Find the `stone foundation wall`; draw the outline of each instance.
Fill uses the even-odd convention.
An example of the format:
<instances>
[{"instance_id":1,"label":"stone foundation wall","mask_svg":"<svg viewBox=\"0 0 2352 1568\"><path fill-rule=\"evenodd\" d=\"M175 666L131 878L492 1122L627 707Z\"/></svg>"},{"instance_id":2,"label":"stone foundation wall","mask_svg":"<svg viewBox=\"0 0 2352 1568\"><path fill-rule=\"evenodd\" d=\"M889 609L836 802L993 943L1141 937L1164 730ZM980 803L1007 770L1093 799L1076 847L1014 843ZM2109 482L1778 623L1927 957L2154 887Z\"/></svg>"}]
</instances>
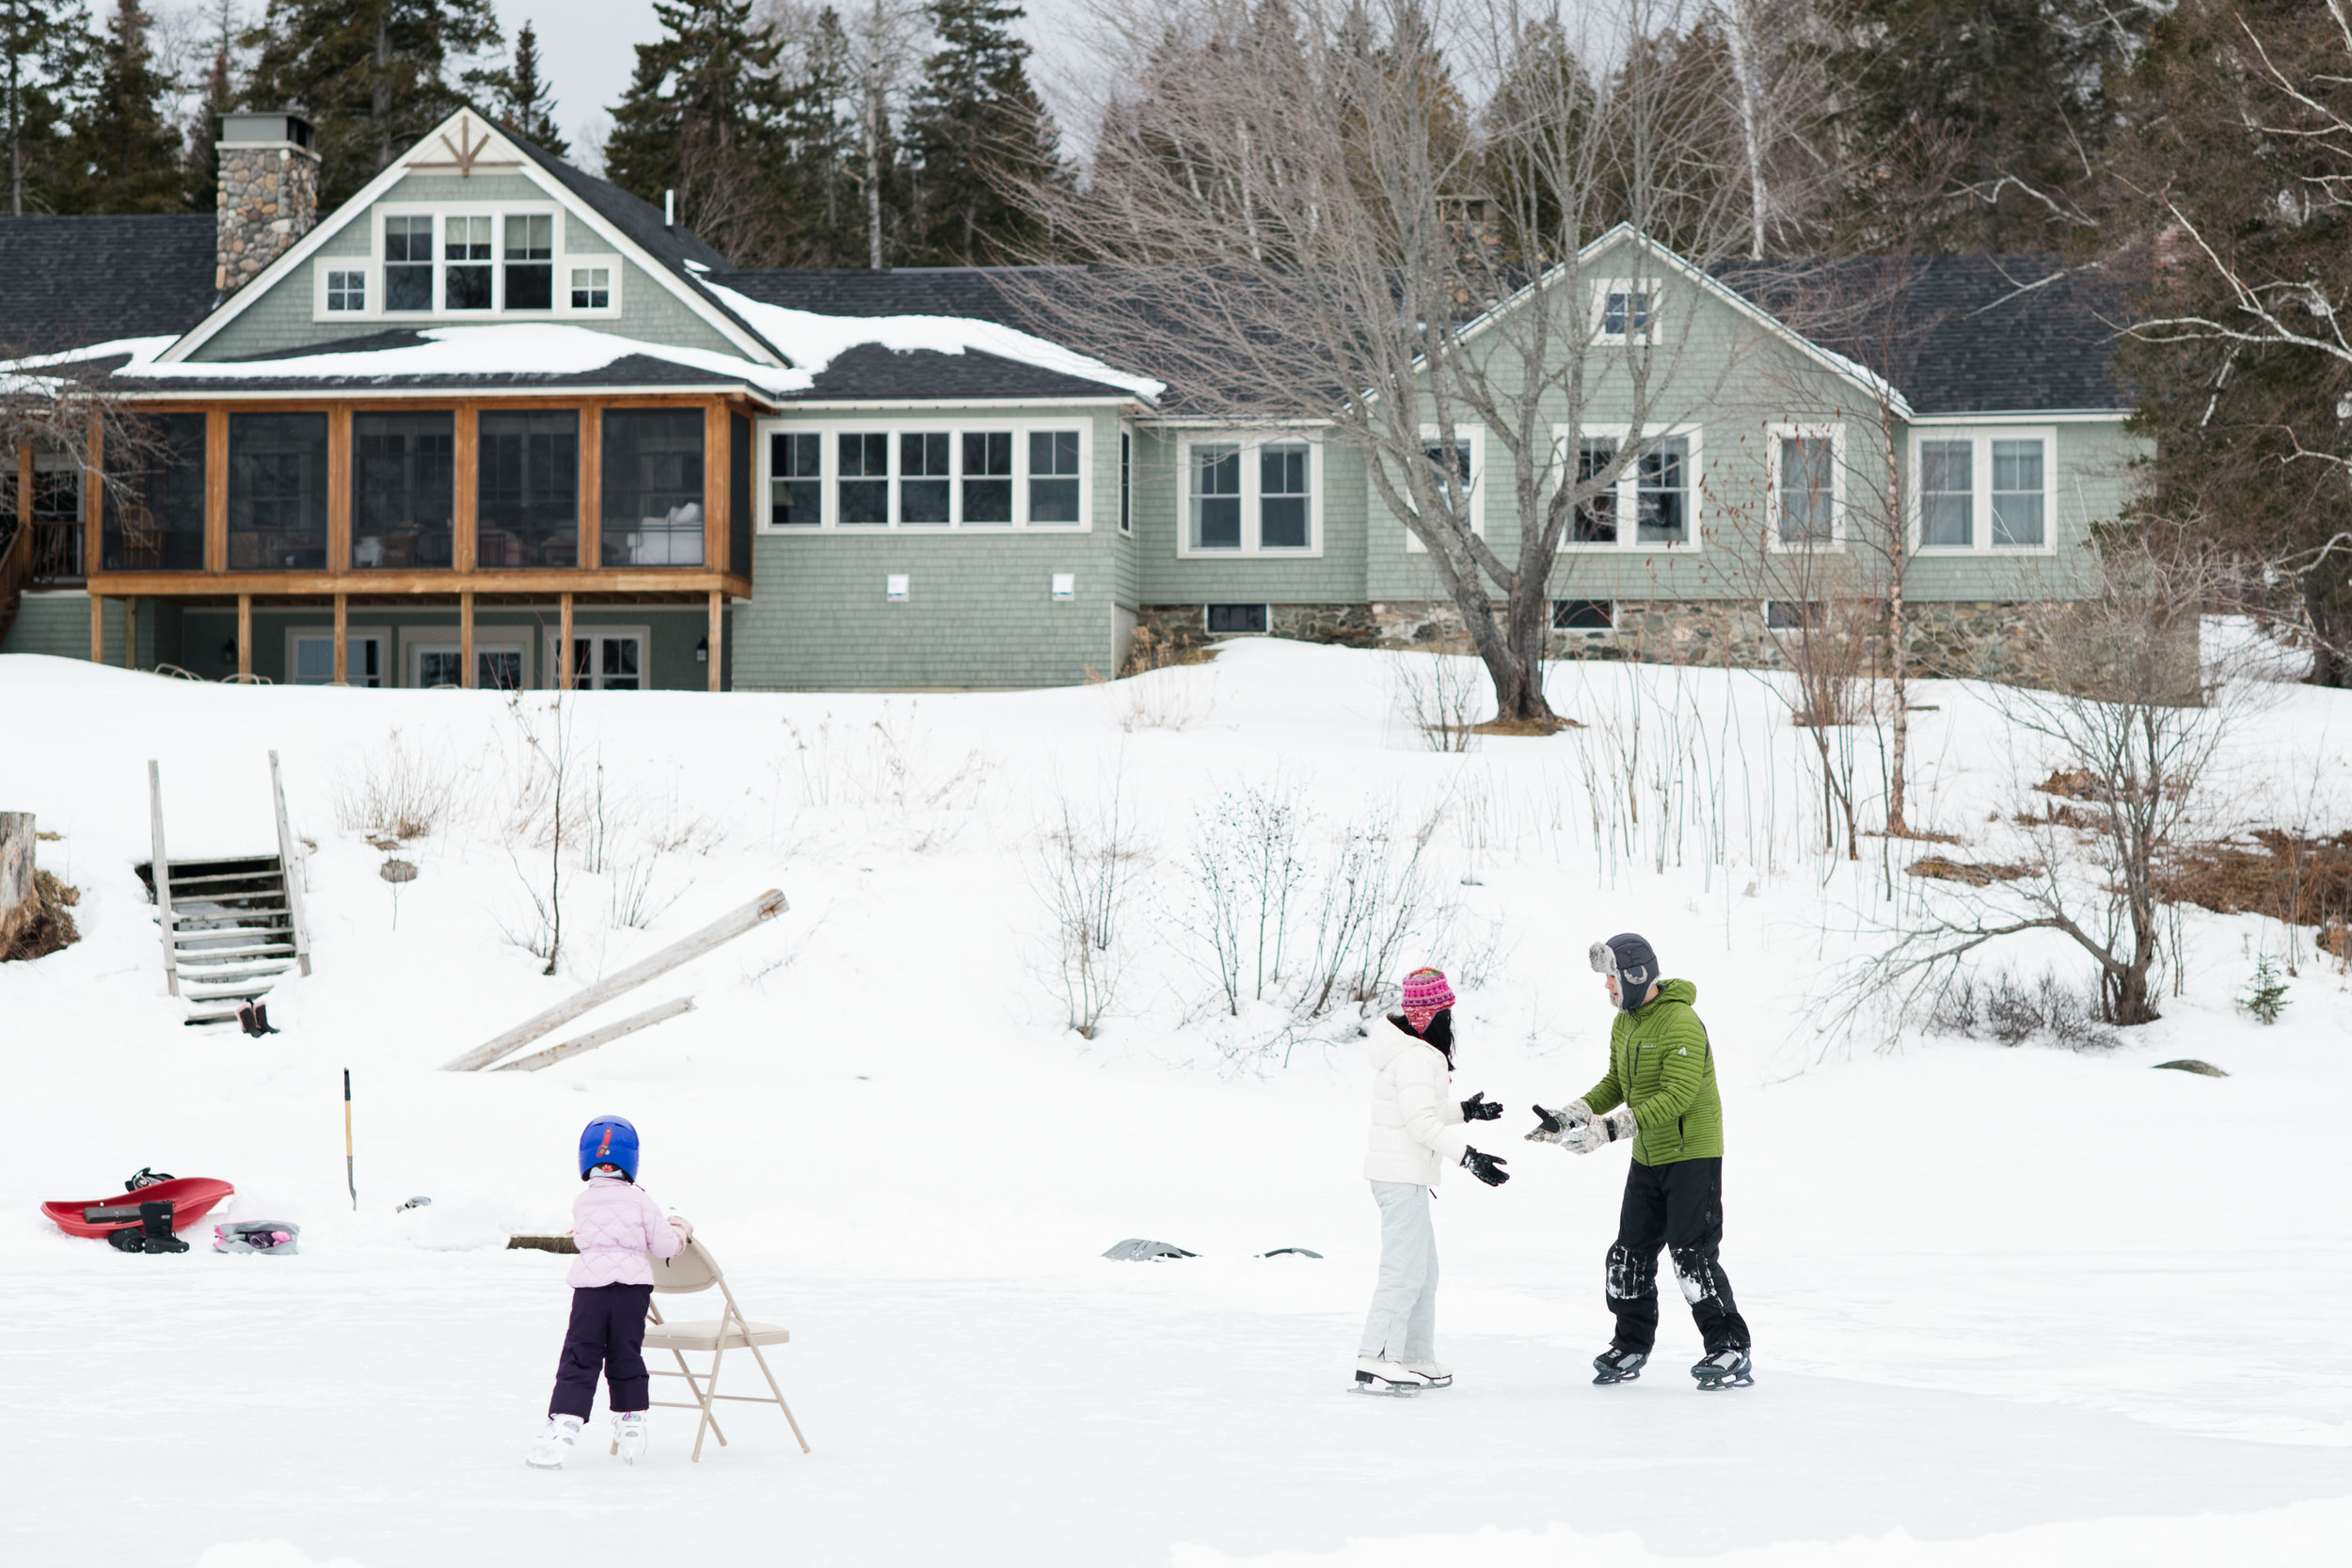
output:
<instances>
[{"instance_id":1,"label":"stone foundation wall","mask_svg":"<svg viewBox=\"0 0 2352 1568\"><path fill-rule=\"evenodd\" d=\"M1796 631L1767 627L1762 605L1744 601L1620 601L1613 629L1554 631L1556 657L1752 668L1788 669ZM2050 636L2066 607L2055 602L1928 602L1908 605L1910 673L1919 678L1979 678L2028 686L2051 685ZM1450 601L1389 601L1365 604L1271 605L1271 634L1303 641L1391 649L1467 647L1461 614ZM1162 644L1189 649L1225 639L1206 633L1203 604L1143 606L1137 626ZM1838 626L1857 611L1832 606L1830 635L1860 639L1855 654L1864 673L1883 667L1886 641L1880 626Z\"/></svg>"}]
</instances>

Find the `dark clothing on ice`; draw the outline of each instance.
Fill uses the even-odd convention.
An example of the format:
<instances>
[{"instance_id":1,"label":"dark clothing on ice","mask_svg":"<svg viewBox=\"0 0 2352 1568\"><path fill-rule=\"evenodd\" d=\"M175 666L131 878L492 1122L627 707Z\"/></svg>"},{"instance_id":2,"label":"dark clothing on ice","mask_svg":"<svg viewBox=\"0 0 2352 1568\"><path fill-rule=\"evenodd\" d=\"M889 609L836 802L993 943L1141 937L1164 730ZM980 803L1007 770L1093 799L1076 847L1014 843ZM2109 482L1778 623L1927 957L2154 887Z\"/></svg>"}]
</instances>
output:
<instances>
[{"instance_id":1,"label":"dark clothing on ice","mask_svg":"<svg viewBox=\"0 0 2352 1568\"><path fill-rule=\"evenodd\" d=\"M1735 1304L1730 1284L1717 1259L1723 1229L1722 1159L1691 1158L1665 1164L1631 1164L1622 1204L1618 1238L1607 1256L1606 1296L1617 1323L1613 1342L1618 1349L1651 1352L1660 1320L1656 1277L1659 1253L1663 1245L1708 1352L1751 1348L1750 1333Z\"/></svg>"},{"instance_id":2,"label":"dark clothing on ice","mask_svg":"<svg viewBox=\"0 0 2352 1568\"><path fill-rule=\"evenodd\" d=\"M618 1413L647 1410L649 1403L649 1376L641 1354L652 1285L611 1284L575 1289L570 1317L548 1412L549 1418L570 1414L584 1422L589 1418L600 1370L607 1381L610 1410Z\"/></svg>"}]
</instances>

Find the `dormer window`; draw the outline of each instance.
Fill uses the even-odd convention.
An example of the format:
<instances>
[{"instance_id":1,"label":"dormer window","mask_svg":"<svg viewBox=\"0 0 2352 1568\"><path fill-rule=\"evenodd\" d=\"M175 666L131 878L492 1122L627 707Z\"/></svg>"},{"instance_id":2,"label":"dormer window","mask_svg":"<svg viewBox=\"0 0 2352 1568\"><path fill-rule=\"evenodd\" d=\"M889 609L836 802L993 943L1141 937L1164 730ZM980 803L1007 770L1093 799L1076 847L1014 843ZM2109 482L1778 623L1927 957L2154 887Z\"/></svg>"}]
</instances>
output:
<instances>
[{"instance_id":1,"label":"dormer window","mask_svg":"<svg viewBox=\"0 0 2352 1568\"><path fill-rule=\"evenodd\" d=\"M326 280L326 308L328 311L338 313L358 313L366 310L366 274L364 270L328 270Z\"/></svg>"},{"instance_id":2,"label":"dormer window","mask_svg":"<svg viewBox=\"0 0 2352 1568\"><path fill-rule=\"evenodd\" d=\"M430 311L434 306L433 253L433 218L424 214L391 215L384 218L385 284L384 309L389 311Z\"/></svg>"},{"instance_id":3,"label":"dormer window","mask_svg":"<svg viewBox=\"0 0 2352 1568\"><path fill-rule=\"evenodd\" d=\"M1647 344L1654 341L1656 297L1650 282L1639 279L1601 279L1592 282L1591 317L1595 341L1607 343Z\"/></svg>"},{"instance_id":4,"label":"dormer window","mask_svg":"<svg viewBox=\"0 0 2352 1568\"><path fill-rule=\"evenodd\" d=\"M488 216L451 216L443 218L444 310L488 310L492 305L492 219Z\"/></svg>"},{"instance_id":5,"label":"dormer window","mask_svg":"<svg viewBox=\"0 0 2352 1568\"><path fill-rule=\"evenodd\" d=\"M553 214L510 214L504 220L505 309L509 310L547 310L553 307Z\"/></svg>"}]
</instances>

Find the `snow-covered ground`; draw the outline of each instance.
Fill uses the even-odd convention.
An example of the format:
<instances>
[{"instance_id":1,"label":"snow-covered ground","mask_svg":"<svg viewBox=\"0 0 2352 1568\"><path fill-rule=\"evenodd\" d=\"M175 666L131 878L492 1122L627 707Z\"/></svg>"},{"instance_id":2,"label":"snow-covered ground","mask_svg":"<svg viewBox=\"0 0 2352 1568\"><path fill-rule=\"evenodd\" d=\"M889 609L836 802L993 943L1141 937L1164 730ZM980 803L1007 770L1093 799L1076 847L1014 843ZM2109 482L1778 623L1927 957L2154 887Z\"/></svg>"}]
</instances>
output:
<instances>
[{"instance_id":1,"label":"snow-covered ground","mask_svg":"<svg viewBox=\"0 0 2352 1568\"><path fill-rule=\"evenodd\" d=\"M2283 1022L2263 1029L2233 1006L2277 926L2188 913L2185 993L2110 1053L1909 1038L1895 1052L1829 1049L1808 1029L1877 876L1810 855L1804 736L1757 676L1604 666L1556 671L1553 702L1595 728L1433 756L1396 717L1391 657L1259 641L1134 687L912 698L600 693L569 700L578 792L603 766L610 872L569 863L564 976L521 949L538 849L515 825L520 728L499 695L214 687L23 657L0 659L0 807L40 814L42 863L82 888L79 945L0 971L0 1069L13 1202L0 1217L9 1562L262 1568L643 1561L1160 1565L2205 1563L2338 1551L2352 1522L2352 1212L2342 1106L2352 1085L2352 997L2307 941ZM1511 1184L1442 1188L1440 1344L1458 1386L1403 1402L1343 1393L1375 1258L1357 1051L1335 1022L1261 1055L1265 1015L1218 1025L1167 917L1196 803L1279 776L1322 821L1450 801L1433 848L1461 916L1433 952L1463 987L1461 1093L1484 1088L1512 1109L1480 1142L1511 1159ZM1756 1386L1700 1399L1682 1373L1697 1340L1670 1290L1656 1371L1628 1388L1589 1386L1623 1159L1521 1144L1527 1104L1573 1098L1599 1075L1608 1019L1584 947L1629 927L1698 986L1727 1102L1727 1268L1756 1337ZM652 1455L630 1470L591 1441L561 1474L525 1469L564 1324L563 1259L502 1248L508 1230L566 1227L579 1125L612 1111L643 1129L646 1188L697 1223L748 1308L792 1328L774 1362L815 1452L753 1404L690 1466L691 1417L659 1410ZM308 869L316 974L279 986L268 1039L183 1028L135 865L148 857L147 759L161 761L173 857L268 849L267 749L278 750ZM1137 803L1163 892L1136 904L1131 983L1096 1041L1070 1034L1035 958L1041 923L1024 862L1055 799L1092 799L1116 775ZM539 1074L444 1074L447 1058L774 885L792 900L784 917L564 1032L691 993L698 1010ZM37 1203L106 1193L140 1164L236 1182L231 1216L300 1222L295 1258L148 1257L58 1235ZM2235 734L2219 791L2246 817L2344 827L2352 704L2290 688ZM1974 688L1922 688L1914 811L1992 859L2019 780L2041 777ZM398 895L336 802L387 758L389 733L462 784ZM1684 797L1682 851L1658 869L1661 804L1596 827L1578 757L1624 743L1638 705L1649 748L1681 747L1737 798ZM1130 1235L1176 1242L1198 1259L1126 1265L1098 1255ZM354 1080L359 1207L345 1196L341 1083ZM650 883L644 929L614 922L629 875ZM2225 1080L2150 1069L2182 1054L2219 1063Z\"/></svg>"}]
</instances>

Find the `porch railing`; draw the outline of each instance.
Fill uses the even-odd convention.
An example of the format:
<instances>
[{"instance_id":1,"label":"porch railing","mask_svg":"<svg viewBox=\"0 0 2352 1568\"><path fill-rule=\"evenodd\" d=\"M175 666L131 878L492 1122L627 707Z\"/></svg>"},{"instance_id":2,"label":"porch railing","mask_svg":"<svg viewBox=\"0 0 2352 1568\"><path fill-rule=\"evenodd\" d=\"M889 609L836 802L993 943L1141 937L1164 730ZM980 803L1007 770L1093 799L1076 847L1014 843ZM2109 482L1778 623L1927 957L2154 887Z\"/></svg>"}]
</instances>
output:
<instances>
[{"instance_id":1,"label":"porch railing","mask_svg":"<svg viewBox=\"0 0 2352 1568\"><path fill-rule=\"evenodd\" d=\"M80 582L86 578L85 546L86 531L80 522L50 522L36 519L32 524L32 553L30 578L36 584Z\"/></svg>"}]
</instances>

